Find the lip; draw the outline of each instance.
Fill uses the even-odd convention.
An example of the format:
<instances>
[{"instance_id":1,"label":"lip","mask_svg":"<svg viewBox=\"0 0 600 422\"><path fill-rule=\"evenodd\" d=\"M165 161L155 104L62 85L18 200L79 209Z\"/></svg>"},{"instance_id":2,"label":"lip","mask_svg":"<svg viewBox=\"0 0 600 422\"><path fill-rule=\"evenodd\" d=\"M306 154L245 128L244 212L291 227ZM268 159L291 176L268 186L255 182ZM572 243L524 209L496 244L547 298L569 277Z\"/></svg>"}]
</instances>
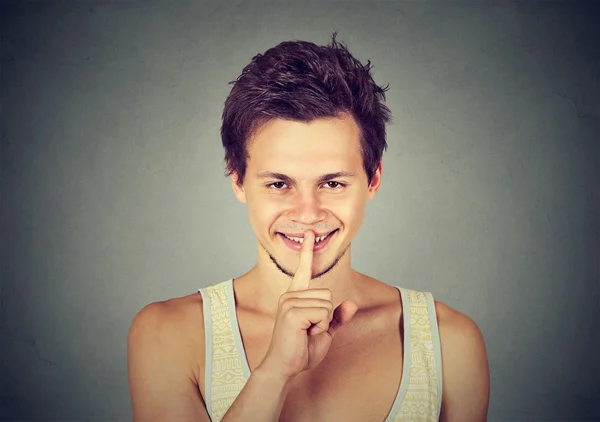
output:
<instances>
[{"instance_id":1,"label":"lip","mask_svg":"<svg viewBox=\"0 0 600 422\"><path fill-rule=\"evenodd\" d=\"M304 238L305 234L304 232L300 233L285 233L287 236L292 237L300 238ZM315 238L326 235L332 233L338 229L336 229L329 232L319 233L321 234L317 233L315 234Z\"/></svg>"},{"instance_id":2,"label":"lip","mask_svg":"<svg viewBox=\"0 0 600 422\"><path fill-rule=\"evenodd\" d=\"M314 254L322 250L327 246L330 241L337 233L339 229L337 229L329 233L327 238L320 242L315 244L313 251ZM282 233L277 233L286 245L292 250L298 252L301 250L302 244L286 238ZM299 236L302 237L304 236Z\"/></svg>"}]
</instances>

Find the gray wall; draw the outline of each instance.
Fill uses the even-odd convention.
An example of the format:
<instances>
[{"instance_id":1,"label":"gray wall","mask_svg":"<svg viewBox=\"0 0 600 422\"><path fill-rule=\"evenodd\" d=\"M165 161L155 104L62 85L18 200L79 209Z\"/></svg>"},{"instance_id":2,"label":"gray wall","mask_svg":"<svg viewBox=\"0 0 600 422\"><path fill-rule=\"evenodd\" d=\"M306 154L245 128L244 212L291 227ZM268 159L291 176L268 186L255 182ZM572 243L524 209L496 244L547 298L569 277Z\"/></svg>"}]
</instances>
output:
<instances>
[{"instance_id":1,"label":"gray wall","mask_svg":"<svg viewBox=\"0 0 600 422\"><path fill-rule=\"evenodd\" d=\"M221 3L137 1L24 1L2 5L1 118L0 182L2 255L0 328L2 409L3 420L131 420L126 370L126 336L134 313L150 302L186 294L245 272L256 260L255 243L244 206L236 201L224 173L219 133L221 108L233 81L253 56L284 40L299 39L325 44L334 30L360 60L372 60L377 83L391 83L387 101L396 121L389 128L381 191L368 206L365 221L352 247L354 268L388 283L433 292L434 296L474 318L485 336L491 371L490 421L600 419L599 306L600 54L599 3L533 2L474 3L406 2L235 2Z\"/></svg>"}]
</instances>

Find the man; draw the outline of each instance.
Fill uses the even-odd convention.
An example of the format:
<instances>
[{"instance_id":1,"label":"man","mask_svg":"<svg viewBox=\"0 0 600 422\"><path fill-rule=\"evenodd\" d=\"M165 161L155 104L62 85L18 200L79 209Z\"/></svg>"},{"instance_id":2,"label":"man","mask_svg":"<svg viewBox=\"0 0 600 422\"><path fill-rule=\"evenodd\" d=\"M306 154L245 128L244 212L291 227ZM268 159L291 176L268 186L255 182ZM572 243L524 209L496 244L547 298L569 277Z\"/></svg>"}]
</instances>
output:
<instances>
[{"instance_id":1,"label":"man","mask_svg":"<svg viewBox=\"0 0 600 422\"><path fill-rule=\"evenodd\" d=\"M489 372L484 342L478 326L465 315L433 299L431 294L392 286L351 269L350 245L362 222L366 202L373 199L382 182L382 154L386 147L385 125L390 119L390 111L383 103L386 89L375 85L368 66L361 65L334 36L330 45L323 47L300 41L283 43L255 57L238 78L225 104L221 134L232 188L238 200L245 204L257 239L258 263L242 276L214 284L194 294L145 306L133 320L128 339L128 373L135 422L164 421L457 421L486 421L489 396Z\"/></svg>"}]
</instances>

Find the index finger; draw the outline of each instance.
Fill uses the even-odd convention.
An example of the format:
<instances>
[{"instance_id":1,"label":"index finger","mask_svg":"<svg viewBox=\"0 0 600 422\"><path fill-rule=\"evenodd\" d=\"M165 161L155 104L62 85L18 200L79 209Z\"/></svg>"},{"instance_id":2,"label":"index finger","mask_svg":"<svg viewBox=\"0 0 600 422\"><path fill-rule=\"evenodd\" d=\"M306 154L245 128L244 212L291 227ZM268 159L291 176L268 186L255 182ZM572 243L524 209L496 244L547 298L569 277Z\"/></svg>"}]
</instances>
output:
<instances>
[{"instance_id":1,"label":"index finger","mask_svg":"<svg viewBox=\"0 0 600 422\"><path fill-rule=\"evenodd\" d=\"M300 253L300 258L298 266L294 276L288 289L288 291L295 291L306 290L308 289L312 274L312 268L314 244L315 237L312 231L309 230L304 233L304 238Z\"/></svg>"}]
</instances>

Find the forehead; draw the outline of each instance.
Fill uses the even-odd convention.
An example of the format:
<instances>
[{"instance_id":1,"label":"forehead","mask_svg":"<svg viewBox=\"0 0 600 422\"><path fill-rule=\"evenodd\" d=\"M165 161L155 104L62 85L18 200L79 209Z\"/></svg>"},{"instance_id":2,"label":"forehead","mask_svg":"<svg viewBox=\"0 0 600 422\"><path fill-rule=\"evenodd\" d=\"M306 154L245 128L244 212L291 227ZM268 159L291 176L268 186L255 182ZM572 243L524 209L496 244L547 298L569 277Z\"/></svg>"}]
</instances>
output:
<instances>
[{"instance_id":1,"label":"forehead","mask_svg":"<svg viewBox=\"0 0 600 422\"><path fill-rule=\"evenodd\" d=\"M362 159L360 151L360 129L352 117L348 116L342 118L314 120L308 123L278 119L271 120L261 127L250 143L248 150L249 155L248 168L250 172L273 171L280 171L288 174L295 171L299 174L314 171L335 171L355 169L362 165Z\"/></svg>"}]
</instances>

